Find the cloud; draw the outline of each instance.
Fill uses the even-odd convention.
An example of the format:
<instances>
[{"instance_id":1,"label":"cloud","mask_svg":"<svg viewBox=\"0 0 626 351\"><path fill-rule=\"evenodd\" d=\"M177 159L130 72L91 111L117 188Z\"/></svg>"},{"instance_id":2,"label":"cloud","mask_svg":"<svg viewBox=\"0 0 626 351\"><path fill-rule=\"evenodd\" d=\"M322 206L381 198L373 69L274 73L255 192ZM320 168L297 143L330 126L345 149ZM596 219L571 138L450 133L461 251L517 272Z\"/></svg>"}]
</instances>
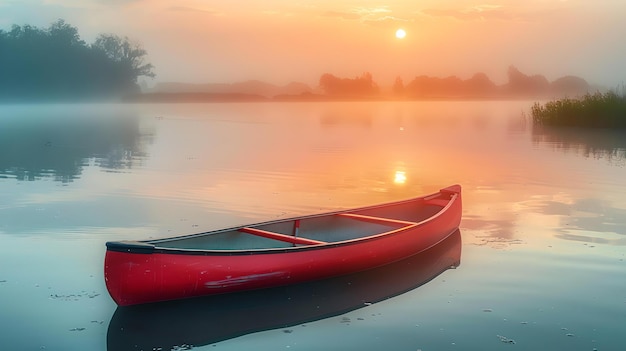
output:
<instances>
[{"instance_id":1,"label":"cloud","mask_svg":"<svg viewBox=\"0 0 626 351\"><path fill-rule=\"evenodd\" d=\"M396 25L400 23L412 22L413 20L391 16L382 16L384 17L380 17L372 19L364 19L363 23L374 26L389 26Z\"/></svg>"},{"instance_id":2,"label":"cloud","mask_svg":"<svg viewBox=\"0 0 626 351\"><path fill-rule=\"evenodd\" d=\"M412 20L391 16L392 11L386 6L379 6L377 7L356 7L346 11L328 11L322 14L322 16L327 17L336 18L344 20L359 20L364 24L368 25L381 26L396 24L399 22L408 22Z\"/></svg>"},{"instance_id":3,"label":"cloud","mask_svg":"<svg viewBox=\"0 0 626 351\"><path fill-rule=\"evenodd\" d=\"M379 6L381 7L363 8L357 8L354 10L358 13L362 14L362 22L367 25L378 26L388 26L397 25L398 21L403 23L411 21L411 20L406 19L391 15L392 11L386 6Z\"/></svg>"},{"instance_id":4,"label":"cloud","mask_svg":"<svg viewBox=\"0 0 626 351\"><path fill-rule=\"evenodd\" d=\"M357 13L363 16L375 16L381 14L391 13L392 11L386 6L381 6L377 7L370 7L372 8L358 7L355 8L351 11Z\"/></svg>"},{"instance_id":5,"label":"cloud","mask_svg":"<svg viewBox=\"0 0 626 351\"><path fill-rule=\"evenodd\" d=\"M492 20L528 20L523 14L510 11L500 5L484 4L479 5L471 6L461 10L453 9L435 9L437 8L425 9L418 12L422 14L431 17L448 17L463 21Z\"/></svg>"},{"instance_id":6,"label":"cloud","mask_svg":"<svg viewBox=\"0 0 626 351\"><path fill-rule=\"evenodd\" d=\"M222 14L218 11L210 9L201 9L183 6L173 6L168 8L169 11L178 12L193 12L206 13L214 15L218 15Z\"/></svg>"}]
</instances>

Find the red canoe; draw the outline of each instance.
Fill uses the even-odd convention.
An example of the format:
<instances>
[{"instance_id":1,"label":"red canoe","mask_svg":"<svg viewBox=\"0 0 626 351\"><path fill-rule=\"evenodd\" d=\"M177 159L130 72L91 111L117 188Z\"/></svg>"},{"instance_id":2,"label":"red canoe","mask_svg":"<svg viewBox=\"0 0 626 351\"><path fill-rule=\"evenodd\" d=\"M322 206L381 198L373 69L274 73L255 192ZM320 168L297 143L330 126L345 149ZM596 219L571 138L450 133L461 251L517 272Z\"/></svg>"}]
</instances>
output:
<instances>
[{"instance_id":1,"label":"red canoe","mask_svg":"<svg viewBox=\"0 0 626 351\"><path fill-rule=\"evenodd\" d=\"M283 329L345 314L400 295L422 286L449 269L456 269L461 264L461 233L457 230L445 240L426 250L403 260L369 270L321 280L271 288L157 303L118 307L111 318L108 326L106 346L108 351L133 350L155 350L157 346L163 350L180 350L183 344L199 347L212 344L251 333L275 329ZM409 300L416 306L425 303L418 295ZM410 301L405 298L400 304Z\"/></svg>"},{"instance_id":2,"label":"red canoe","mask_svg":"<svg viewBox=\"0 0 626 351\"><path fill-rule=\"evenodd\" d=\"M452 234L460 224L462 208L460 185L453 185L433 194L407 200L355 209L274 221L158 240L107 242L104 273L107 289L115 302L122 306L265 288L322 279L371 269L406 258L432 247Z\"/></svg>"}]
</instances>

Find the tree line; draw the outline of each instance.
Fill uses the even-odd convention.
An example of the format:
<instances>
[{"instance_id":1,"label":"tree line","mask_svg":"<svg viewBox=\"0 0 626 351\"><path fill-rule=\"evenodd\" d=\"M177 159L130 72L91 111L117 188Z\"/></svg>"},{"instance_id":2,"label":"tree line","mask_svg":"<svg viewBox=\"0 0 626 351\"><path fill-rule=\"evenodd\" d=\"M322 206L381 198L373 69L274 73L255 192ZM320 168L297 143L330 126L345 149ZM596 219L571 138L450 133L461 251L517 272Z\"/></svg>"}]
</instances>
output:
<instances>
[{"instance_id":1,"label":"tree line","mask_svg":"<svg viewBox=\"0 0 626 351\"><path fill-rule=\"evenodd\" d=\"M496 85L485 73L476 73L470 78L465 80L455 76L442 78L423 75L417 76L405 85L400 76L395 79L391 94L397 97L408 98L487 98L510 97L541 97L559 95L579 95L587 93L592 87L583 79L575 76L565 76L551 82L542 75L527 75L521 72L515 66L510 66L507 73L508 81L505 85ZM323 74L319 81L319 86L327 96L360 97L375 97L381 94L378 84L374 81L370 73L366 71L363 75L353 78L340 78L328 73Z\"/></svg>"},{"instance_id":2,"label":"tree line","mask_svg":"<svg viewBox=\"0 0 626 351\"><path fill-rule=\"evenodd\" d=\"M113 34L100 34L91 45L80 38L77 28L60 19L45 29L29 25L13 25L9 31L0 30L0 101L113 99L139 93L138 78L142 76L155 77L153 65L146 62L147 53L140 44ZM508 83L498 86L482 72L464 80L454 76L444 78L432 77L424 75L417 76L405 85L399 76L393 85L392 94L400 98L484 98L522 96L531 97L558 95L575 95L587 93L591 86L582 78L568 76L549 82L543 75L526 75L511 65L508 71ZM319 86L328 97L360 97L375 98L381 96L381 90L369 71L354 78L341 78L326 72L320 77Z\"/></svg>"},{"instance_id":3,"label":"tree line","mask_svg":"<svg viewBox=\"0 0 626 351\"><path fill-rule=\"evenodd\" d=\"M122 37L112 34L100 34L93 43L89 44L80 38L77 28L60 19L44 29L29 25L13 25L9 31L0 30L0 101L43 100L74 100L115 98L139 91L138 80L140 76L155 77L153 65L145 61L147 53L142 46L126 37Z\"/></svg>"}]
</instances>

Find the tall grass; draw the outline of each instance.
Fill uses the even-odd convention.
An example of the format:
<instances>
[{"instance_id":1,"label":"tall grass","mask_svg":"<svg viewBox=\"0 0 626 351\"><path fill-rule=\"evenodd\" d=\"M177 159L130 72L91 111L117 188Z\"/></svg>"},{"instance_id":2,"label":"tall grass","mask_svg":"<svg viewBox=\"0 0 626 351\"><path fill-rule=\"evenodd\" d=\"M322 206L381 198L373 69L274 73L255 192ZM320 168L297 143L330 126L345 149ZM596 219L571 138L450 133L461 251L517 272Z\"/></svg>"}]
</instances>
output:
<instances>
[{"instance_id":1,"label":"tall grass","mask_svg":"<svg viewBox=\"0 0 626 351\"><path fill-rule=\"evenodd\" d=\"M534 123L539 125L552 126L566 126L600 128L626 128L626 92L620 93L613 91L605 93L586 94L582 97L577 99L565 98L548 102L543 105L536 103L531 107L531 112Z\"/></svg>"}]
</instances>

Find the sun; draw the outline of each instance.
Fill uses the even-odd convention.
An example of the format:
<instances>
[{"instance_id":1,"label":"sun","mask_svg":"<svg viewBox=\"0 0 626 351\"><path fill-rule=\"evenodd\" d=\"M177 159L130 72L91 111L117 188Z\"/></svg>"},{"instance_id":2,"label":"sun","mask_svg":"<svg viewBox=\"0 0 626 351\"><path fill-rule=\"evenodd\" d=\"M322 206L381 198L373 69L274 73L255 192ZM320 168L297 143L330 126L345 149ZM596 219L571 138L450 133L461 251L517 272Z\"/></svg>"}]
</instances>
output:
<instances>
[{"instance_id":1,"label":"sun","mask_svg":"<svg viewBox=\"0 0 626 351\"><path fill-rule=\"evenodd\" d=\"M395 33L396 38L401 39L405 38L406 36L406 31L404 29L400 28Z\"/></svg>"}]
</instances>

